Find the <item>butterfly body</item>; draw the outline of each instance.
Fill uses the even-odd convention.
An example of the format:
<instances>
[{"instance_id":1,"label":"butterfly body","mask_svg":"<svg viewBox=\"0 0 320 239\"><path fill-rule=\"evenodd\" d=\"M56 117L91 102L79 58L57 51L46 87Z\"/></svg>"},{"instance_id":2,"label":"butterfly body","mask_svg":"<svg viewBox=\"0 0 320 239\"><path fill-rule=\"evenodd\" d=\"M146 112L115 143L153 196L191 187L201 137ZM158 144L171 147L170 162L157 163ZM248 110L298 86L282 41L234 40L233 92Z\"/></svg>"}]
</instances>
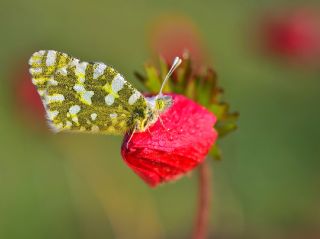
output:
<instances>
[{"instance_id":1,"label":"butterfly body","mask_svg":"<svg viewBox=\"0 0 320 239\"><path fill-rule=\"evenodd\" d=\"M170 96L160 95L153 97L145 97L123 78L123 76L112 67L105 64L97 62L93 63L85 62L60 52L50 50L48 51L39 51L34 53L29 60L30 70L32 77L32 82L36 87L45 107L49 123L52 129L58 132L66 130L98 132L108 134L124 134L129 131L144 131L158 120L161 113L165 112L172 104L172 100Z\"/></svg>"}]
</instances>

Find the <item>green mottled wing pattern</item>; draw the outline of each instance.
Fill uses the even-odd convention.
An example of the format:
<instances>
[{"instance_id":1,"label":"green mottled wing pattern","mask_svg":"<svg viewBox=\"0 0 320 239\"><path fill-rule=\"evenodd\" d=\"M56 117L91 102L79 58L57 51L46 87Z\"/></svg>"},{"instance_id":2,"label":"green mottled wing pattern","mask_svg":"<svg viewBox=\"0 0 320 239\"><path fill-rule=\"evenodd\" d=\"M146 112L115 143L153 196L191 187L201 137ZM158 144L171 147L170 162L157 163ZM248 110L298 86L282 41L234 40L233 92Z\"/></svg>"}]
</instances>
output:
<instances>
[{"instance_id":1,"label":"green mottled wing pattern","mask_svg":"<svg viewBox=\"0 0 320 239\"><path fill-rule=\"evenodd\" d=\"M48 121L54 131L62 131L66 130L98 132L108 134L123 134L133 129L138 121L143 121L147 116L147 103L145 98L135 89L113 68L102 63L93 63L83 62L64 53L51 50L47 51L39 51L33 54L29 60L30 70L32 77L32 82L36 87L40 95L46 110Z\"/></svg>"}]
</instances>

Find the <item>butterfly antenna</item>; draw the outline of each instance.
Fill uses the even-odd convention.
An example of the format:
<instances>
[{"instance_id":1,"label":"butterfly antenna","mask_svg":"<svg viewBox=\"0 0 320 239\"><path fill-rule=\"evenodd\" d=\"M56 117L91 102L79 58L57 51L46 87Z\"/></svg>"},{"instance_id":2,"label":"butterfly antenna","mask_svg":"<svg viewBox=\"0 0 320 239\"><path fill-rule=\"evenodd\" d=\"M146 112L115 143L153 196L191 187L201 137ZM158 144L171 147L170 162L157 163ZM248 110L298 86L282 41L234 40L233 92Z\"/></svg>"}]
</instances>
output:
<instances>
[{"instance_id":1,"label":"butterfly antenna","mask_svg":"<svg viewBox=\"0 0 320 239\"><path fill-rule=\"evenodd\" d=\"M175 58L170 69L165 78L162 84L159 92L157 96L157 98L162 95L162 92L165 85L168 80L177 67L181 64L182 60L178 57L175 57Z\"/></svg>"}]
</instances>

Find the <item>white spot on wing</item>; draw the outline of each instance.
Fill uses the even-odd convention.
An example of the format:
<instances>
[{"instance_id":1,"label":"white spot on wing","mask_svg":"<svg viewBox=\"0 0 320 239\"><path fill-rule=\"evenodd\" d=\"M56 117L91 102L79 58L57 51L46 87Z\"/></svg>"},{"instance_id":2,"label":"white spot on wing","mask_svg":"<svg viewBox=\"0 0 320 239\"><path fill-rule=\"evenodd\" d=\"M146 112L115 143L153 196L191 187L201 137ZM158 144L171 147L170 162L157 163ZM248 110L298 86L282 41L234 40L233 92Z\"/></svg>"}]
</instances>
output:
<instances>
[{"instance_id":1,"label":"white spot on wing","mask_svg":"<svg viewBox=\"0 0 320 239\"><path fill-rule=\"evenodd\" d=\"M72 121L73 121L78 124L79 122L78 123L78 118L79 117L75 116L73 118L72 116Z\"/></svg>"},{"instance_id":2,"label":"white spot on wing","mask_svg":"<svg viewBox=\"0 0 320 239\"><path fill-rule=\"evenodd\" d=\"M45 50L41 50L39 51L34 53L33 56L37 57L41 57L44 56L44 55L46 51Z\"/></svg>"},{"instance_id":3,"label":"white spot on wing","mask_svg":"<svg viewBox=\"0 0 320 239\"><path fill-rule=\"evenodd\" d=\"M91 116L91 118L93 121L96 120L97 116L97 114L95 113L93 113L89 116Z\"/></svg>"},{"instance_id":4,"label":"white spot on wing","mask_svg":"<svg viewBox=\"0 0 320 239\"><path fill-rule=\"evenodd\" d=\"M47 115L48 119L52 121L53 119L54 121L54 119L59 113L60 112L56 110L54 111L47 111Z\"/></svg>"},{"instance_id":5,"label":"white spot on wing","mask_svg":"<svg viewBox=\"0 0 320 239\"><path fill-rule=\"evenodd\" d=\"M109 94L105 97L105 101L108 106L109 104L109 106L113 104L114 100L114 96L110 94Z\"/></svg>"},{"instance_id":6,"label":"white spot on wing","mask_svg":"<svg viewBox=\"0 0 320 239\"><path fill-rule=\"evenodd\" d=\"M32 75L37 74L43 73L42 72L42 68L30 68L30 72Z\"/></svg>"},{"instance_id":7,"label":"white spot on wing","mask_svg":"<svg viewBox=\"0 0 320 239\"><path fill-rule=\"evenodd\" d=\"M94 94L94 92L92 91L87 91L82 94L82 98L86 103L90 105L92 104L92 100L91 99Z\"/></svg>"},{"instance_id":8,"label":"white spot on wing","mask_svg":"<svg viewBox=\"0 0 320 239\"><path fill-rule=\"evenodd\" d=\"M66 76L67 76L68 73L66 67L63 67L59 69L58 68L57 73L63 74L61 75Z\"/></svg>"},{"instance_id":9,"label":"white spot on wing","mask_svg":"<svg viewBox=\"0 0 320 239\"><path fill-rule=\"evenodd\" d=\"M56 58L56 51L49 50L47 56L46 60L46 64L47 66L51 66L55 64Z\"/></svg>"},{"instance_id":10,"label":"white spot on wing","mask_svg":"<svg viewBox=\"0 0 320 239\"><path fill-rule=\"evenodd\" d=\"M132 94L129 98L128 102L131 106L132 105L138 100L141 95L141 93L137 91L136 92Z\"/></svg>"},{"instance_id":11,"label":"white spot on wing","mask_svg":"<svg viewBox=\"0 0 320 239\"><path fill-rule=\"evenodd\" d=\"M75 84L77 85L74 85L73 89L77 92L84 92L85 90L84 86L80 84Z\"/></svg>"},{"instance_id":12,"label":"white spot on wing","mask_svg":"<svg viewBox=\"0 0 320 239\"><path fill-rule=\"evenodd\" d=\"M74 65L75 67L75 73L78 78L78 79L82 84L85 80L85 73L88 63L86 62L80 62L79 59L74 58L69 64L69 66L73 67Z\"/></svg>"},{"instance_id":13,"label":"white spot on wing","mask_svg":"<svg viewBox=\"0 0 320 239\"><path fill-rule=\"evenodd\" d=\"M103 74L107 66L103 63L96 63L94 66L93 79L96 79Z\"/></svg>"},{"instance_id":14,"label":"white spot on wing","mask_svg":"<svg viewBox=\"0 0 320 239\"><path fill-rule=\"evenodd\" d=\"M72 124L72 122L68 121L66 121L66 126L64 127L68 129L71 128Z\"/></svg>"},{"instance_id":15,"label":"white spot on wing","mask_svg":"<svg viewBox=\"0 0 320 239\"><path fill-rule=\"evenodd\" d=\"M54 77L51 77L48 81L48 85L54 85L54 86L58 85L58 83L55 79L54 81Z\"/></svg>"},{"instance_id":16,"label":"white spot on wing","mask_svg":"<svg viewBox=\"0 0 320 239\"><path fill-rule=\"evenodd\" d=\"M76 68L75 71L76 75L81 75L79 76L85 75L85 72L88 64L87 62L83 62L79 63L79 59L78 62L75 63Z\"/></svg>"},{"instance_id":17,"label":"white spot on wing","mask_svg":"<svg viewBox=\"0 0 320 239\"><path fill-rule=\"evenodd\" d=\"M42 58L44 56L45 52L44 50L40 50L42 51L35 52L31 57L29 60L29 65L37 64L41 64Z\"/></svg>"},{"instance_id":18,"label":"white spot on wing","mask_svg":"<svg viewBox=\"0 0 320 239\"><path fill-rule=\"evenodd\" d=\"M113 91L116 93L122 89L125 82L124 78L119 74L117 74L112 81L112 86L111 86Z\"/></svg>"},{"instance_id":19,"label":"white spot on wing","mask_svg":"<svg viewBox=\"0 0 320 239\"><path fill-rule=\"evenodd\" d=\"M72 115L74 115L78 113L81 109L82 108L78 105L74 105L69 108L69 113Z\"/></svg>"},{"instance_id":20,"label":"white spot on wing","mask_svg":"<svg viewBox=\"0 0 320 239\"><path fill-rule=\"evenodd\" d=\"M56 102L61 102L65 100L64 96L61 94L56 94L52 95L47 95L46 97L46 101L47 103Z\"/></svg>"},{"instance_id":21,"label":"white spot on wing","mask_svg":"<svg viewBox=\"0 0 320 239\"><path fill-rule=\"evenodd\" d=\"M40 57L37 57L33 56L29 59L29 63L28 61L29 65L37 64L41 64L42 60Z\"/></svg>"},{"instance_id":22,"label":"white spot on wing","mask_svg":"<svg viewBox=\"0 0 320 239\"><path fill-rule=\"evenodd\" d=\"M117 117L117 113L112 113L108 116L111 116L109 117L113 119Z\"/></svg>"},{"instance_id":23,"label":"white spot on wing","mask_svg":"<svg viewBox=\"0 0 320 239\"><path fill-rule=\"evenodd\" d=\"M37 79L33 78L32 79L32 83L35 85L39 84L38 83Z\"/></svg>"},{"instance_id":24,"label":"white spot on wing","mask_svg":"<svg viewBox=\"0 0 320 239\"><path fill-rule=\"evenodd\" d=\"M73 58L72 61L71 60L69 64L72 68L72 66L77 66L79 63L79 59Z\"/></svg>"}]
</instances>

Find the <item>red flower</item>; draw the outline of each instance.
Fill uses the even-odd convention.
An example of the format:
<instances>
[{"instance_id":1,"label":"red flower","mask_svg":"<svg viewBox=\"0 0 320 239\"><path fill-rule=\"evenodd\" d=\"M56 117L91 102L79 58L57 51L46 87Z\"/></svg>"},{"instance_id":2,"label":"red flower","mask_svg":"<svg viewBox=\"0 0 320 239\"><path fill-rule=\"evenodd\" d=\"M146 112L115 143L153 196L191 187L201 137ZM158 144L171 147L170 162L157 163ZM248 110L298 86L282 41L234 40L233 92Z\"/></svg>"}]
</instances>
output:
<instances>
[{"instance_id":1,"label":"red flower","mask_svg":"<svg viewBox=\"0 0 320 239\"><path fill-rule=\"evenodd\" d=\"M135 133L127 146L127 143L130 135L126 135L123 142L121 151L123 158L129 167L147 183L153 187L163 182L171 181L188 172L202 162L203 162L212 145L217 138L217 133L213 127L217 118L203 107L181 95L172 95L174 102L173 106L165 113L161 117L163 126L159 120L145 132Z\"/></svg>"},{"instance_id":2,"label":"red flower","mask_svg":"<svg viewBox=\"0 0 320 239\"><path fill-rule=\"evenodd\" d=\"M199 71L201 67L203 68L208 61L205 48L200 34L195 24L191 20L186 17L177 15L171 16L172 15L167 16L161 16L152 26L151 36L150 41L151 49L158 58L159 54L167 63L171 63L173 59L177 56L183 58L184 53L189 53L190 57L192 61L194 70Z\"/></svg>"},{"instance_id":3,"label":"red flower","mask_svg":"<svg viewBox=\"0 0 320 239\"><path fill-rule=\"evenodd\" d=\"M288 14L282 12L281 15L272 15L267 17L263 26L263 30L262 35L265 46L266 49L272 53L286 57L299 63L307 63L318 62L320 57L320 19L318 14L310 10L299 9Z\"/></svg>"}]
</instances>

